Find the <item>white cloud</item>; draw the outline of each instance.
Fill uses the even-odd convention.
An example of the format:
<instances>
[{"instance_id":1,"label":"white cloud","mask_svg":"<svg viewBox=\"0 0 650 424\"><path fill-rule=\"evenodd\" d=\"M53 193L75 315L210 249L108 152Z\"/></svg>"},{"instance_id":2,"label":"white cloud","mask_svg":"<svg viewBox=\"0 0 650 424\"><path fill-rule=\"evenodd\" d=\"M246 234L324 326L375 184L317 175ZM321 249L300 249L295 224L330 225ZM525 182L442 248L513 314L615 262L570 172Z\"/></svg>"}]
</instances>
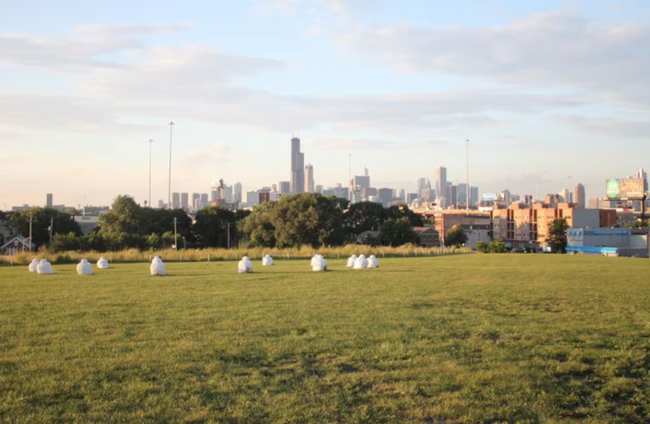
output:
<instances>
[{"instance_id":1,"label":"white cloud","mask_svg":"<svg viewBox=\"0 0 650 424\"><path fill-rule=\"evenodd\" d=\"M401 26L384 26L343 36L338 40L341 48L353 54L404 72L463 75L485 81L545 89L567 87L607 94L610 99L644 107L650 106L650 48L650 27L634 24L602 25L581 18L554 12L532 15L504 26L428 28Z\"/></svg>"}]
</instances>

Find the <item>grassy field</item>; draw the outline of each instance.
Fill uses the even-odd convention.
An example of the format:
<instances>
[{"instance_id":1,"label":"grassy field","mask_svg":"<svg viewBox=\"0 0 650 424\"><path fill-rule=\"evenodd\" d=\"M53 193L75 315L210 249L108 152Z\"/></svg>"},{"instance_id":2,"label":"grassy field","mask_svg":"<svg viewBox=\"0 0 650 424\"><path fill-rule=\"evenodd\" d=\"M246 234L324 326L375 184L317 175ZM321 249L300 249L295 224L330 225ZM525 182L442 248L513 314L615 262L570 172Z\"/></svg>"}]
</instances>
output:
<instances>
[{"instance_id":1,"label":"grassy field","mask_svg":"<svg viewBox=\"0 0 650 424\"><path fill-rule=\"evenodd\" d=\"M650 423L650 262L643 260L551 255L461 255L435 258L384 259L377 270L347 271L343 260L330 260L330 273L311 273L308 261L282 261L270 269L255 261L255 274L237 276L235 262L168 263L168 277L149 277L147 264L120 264L89 277L76 276L73 265L56 265L54 276L28 274L26 267L0 267L0 421L40 423L60 422L387 423L568 422Z\"/></svg>"}]
</instances>

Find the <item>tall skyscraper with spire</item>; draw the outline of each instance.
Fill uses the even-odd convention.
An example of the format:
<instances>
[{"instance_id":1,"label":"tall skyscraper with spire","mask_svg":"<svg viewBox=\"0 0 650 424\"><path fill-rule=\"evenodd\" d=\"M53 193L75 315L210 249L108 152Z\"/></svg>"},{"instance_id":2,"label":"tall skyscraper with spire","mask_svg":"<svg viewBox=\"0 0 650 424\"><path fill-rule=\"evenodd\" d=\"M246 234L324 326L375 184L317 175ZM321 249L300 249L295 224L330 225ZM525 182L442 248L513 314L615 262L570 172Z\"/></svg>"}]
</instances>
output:
<instances>
[{"instance_id":1,"label":"tall skyscraper with spire","mask_svg":"<svg viewBox=\"0 0 650 424\"><path fill-rule=\"evenodd\" d=\"M305 192L304 156L304 153L300 152L300 139L294 136L291 140L291 190L293 194L296 194Z\"/></svg>"}]
</instances>

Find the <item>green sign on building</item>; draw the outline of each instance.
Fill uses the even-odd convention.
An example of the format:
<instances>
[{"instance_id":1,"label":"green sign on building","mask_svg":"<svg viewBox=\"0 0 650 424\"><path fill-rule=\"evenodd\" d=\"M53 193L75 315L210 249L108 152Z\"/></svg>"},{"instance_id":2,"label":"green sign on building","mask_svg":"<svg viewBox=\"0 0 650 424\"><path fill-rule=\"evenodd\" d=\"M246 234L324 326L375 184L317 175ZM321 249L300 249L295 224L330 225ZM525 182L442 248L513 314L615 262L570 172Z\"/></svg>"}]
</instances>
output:
<instances>
[{"instance_id":1,"label":"green sign on building","mask_svg":"<svg viewBox=\"0 0 650 424\"><path fill-rule=\"evenodd\" d=\"M612 179L607 181L606 192L608 198L616 198L619 196L620 192L620 185L619 181L615 179Z\"/></svg>"}]
</instances>

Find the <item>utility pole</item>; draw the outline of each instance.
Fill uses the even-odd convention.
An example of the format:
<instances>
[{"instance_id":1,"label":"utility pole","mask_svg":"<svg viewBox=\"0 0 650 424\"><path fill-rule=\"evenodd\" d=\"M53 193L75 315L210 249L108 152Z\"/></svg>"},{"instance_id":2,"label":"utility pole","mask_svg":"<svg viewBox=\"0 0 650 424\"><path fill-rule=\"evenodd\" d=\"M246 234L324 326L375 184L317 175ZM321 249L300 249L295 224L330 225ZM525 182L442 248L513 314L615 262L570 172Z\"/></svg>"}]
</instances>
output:
<instances>
[{"instance_id":1,"label":"utility pole","mask_svg":"<svg viewBox=\"0 0 650 424\"><path fill-rule=\"evenodd\" d=\"M168 187L168 209L172 209L171 200L171 181L172 159L172 142L173 130L174 122L170 122L169 124L170 128L170 138L169 159L169 166Z\"/></svg>"},{"instance_id":2,"label":"utility pole","mask_svg":"<svg viewBox=\"0 0 650 424\"><path fill-rule=\"evenodd\" d=\"M33 216L34 215L30 214L29 223L29 247L30 253L32 250L32 230Z\"/></svg>"},{"instance_id":3,"label":"utility pole","mask_svg":"<svg viewBox=\"0 0 650 424\"><path fill-rule=\"evenodd\" d=\"M467 190L466 213L469 214L469 210L471 197L471 192L469 174L469 146L470 140L466 138L466 180Z\"/></svg>"},{"instance_id":4,"label":"utility pole","mask_svg":"<svg viewBox=\"0 0 650 424\"><path fill-rule=\"evenodd\" d=\"M178 250L177 237L177 219L178 218L174 217L174 241L175 239L174 245L176 250Z\"/></svg>"},{"instance_id":5,"label":"utility pole","mask_svg":"<svg viewBox=\"0 0 650 424\"><path fill-rule=\"evenodd\" d=\"M349 154L349 177L348 182L349 180L348 190L349 188L348 198L350 202L351 205L353 201L353 193L354 193L353 189L353 185L351 173L351 162L352 154Z\"/></svg>"},{"instance_id":6,"label":"utility pole","mask_svg":"<svg viewBox=\"0 0 650 424\"><path fill-rule=\"evenodd\" d=\"M149 192L148 203L150 208L152 207L151 200L151 196L152 176L152 148L153 140L149 140L150 149L149 150Z\"/></svg>"},{"instance_id":7,"label":"utility pole","mask_svg":"<svg viewBox=\"0 0 650 424\"><path fill-rule=\"evenodd\" d=\"M49 229L49 241L51 245L53 234L53 218L51 218L51 221Z\"/></svg>"},{"instance_id":8,"label":"utility pole","mask_svg":"<svg viewBox=\"0 0 650 424\"><path fill-rule=\"evenodd\" d=\"M227 225L227 247L229 251L230 249L230 222L228 222Z\"/></svg>"}]
</instances>

